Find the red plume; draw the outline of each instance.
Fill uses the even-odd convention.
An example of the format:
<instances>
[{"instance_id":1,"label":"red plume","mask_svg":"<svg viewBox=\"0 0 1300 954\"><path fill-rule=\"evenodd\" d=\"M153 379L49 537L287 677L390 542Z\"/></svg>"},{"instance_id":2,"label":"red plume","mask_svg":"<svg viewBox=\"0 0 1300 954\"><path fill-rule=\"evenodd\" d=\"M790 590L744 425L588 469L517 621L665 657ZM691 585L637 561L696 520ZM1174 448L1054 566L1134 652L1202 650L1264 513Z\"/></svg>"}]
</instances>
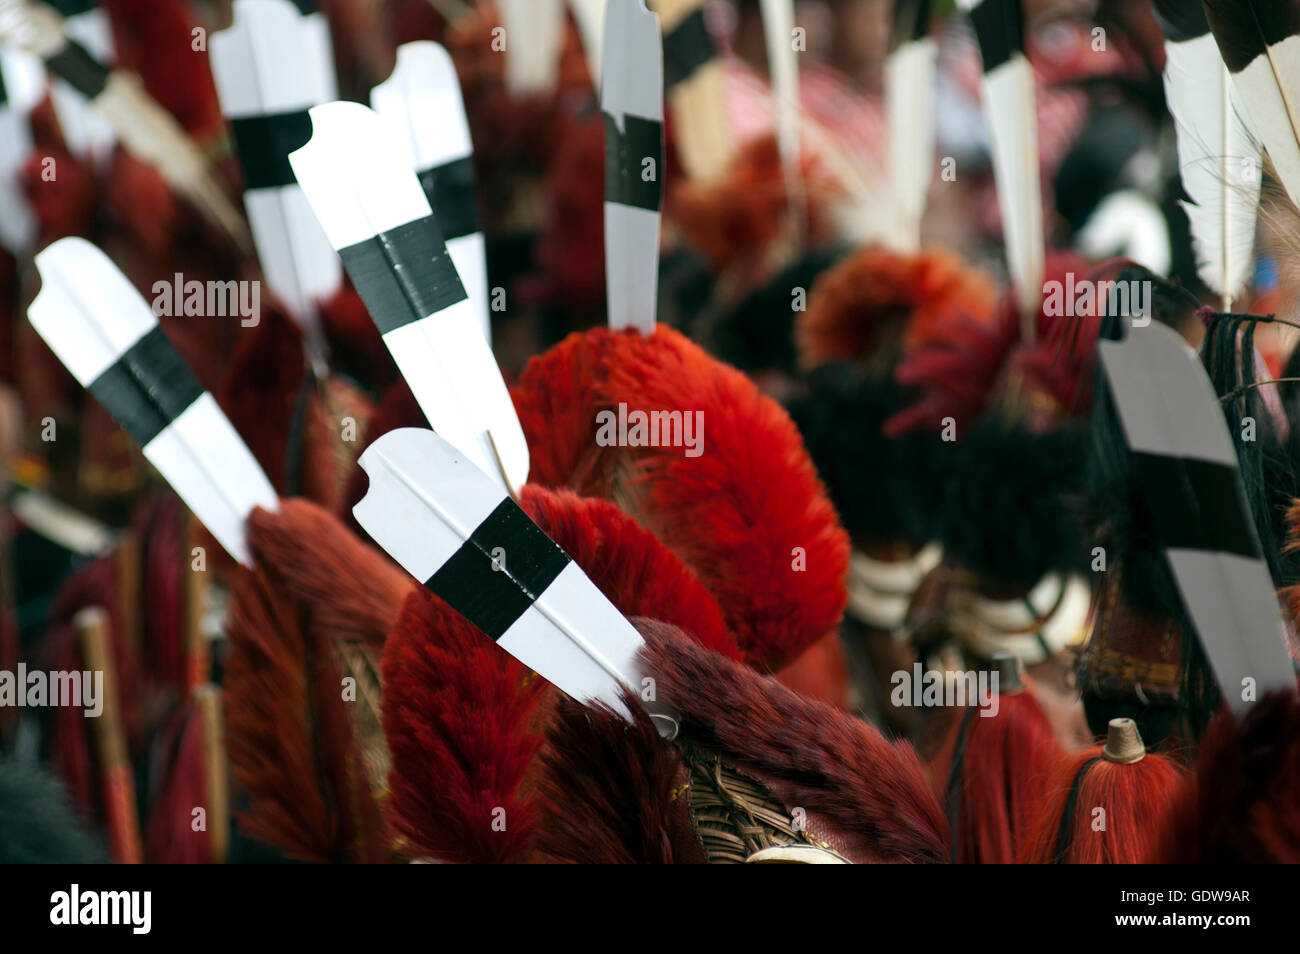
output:
<instances>
[{"instance_id":1,"label":"red plume","mask_svg":"<svg viewBox=\"0 0 1300 954\"><path fill-rule=\"evenodd\" d=\"M530 794L521 792L523 777L541 745L541 736L531 728L539 700L549 684L536 677L428 590L413 588L383 653L384 694L383 725L392 761L386 814L406 853L447 861L481 863L517 860L529 842L537 813Z\"/></svg>"},{"instance_id":2,"label":"red plume","mask_svg":"<svg viewBox=\"0 0 1300 954\"><path fill-rule=\"evenodd\" d=\"M718 273L740 263L755 265L763 261L767 247L783 235L791 234L792 212L785 170L775 134L760 135L744 144L733 159L727 174L705 184L681 179L668 195L667 212L683 233L685 240L704 254ZM815 246L831 239L830 225L820 210L823 202L843 194L832 188L825 175L820 174L816 163L806 154L801 157L800 170L805 186L799 214L809 225L808 245Z\"/></svg>"},{"instance_id":3,"label":"red plume","mask_svg":"<svg viewBox=\"0 0 1300 954\"><path fill-rule=\"evenodd\" d=\"M653 616L687 631L696 643L731 659L740 660L740 650L727 628L718 604L679 558L609 501L580 497L568 491L551 492L530 484L520 494L520 505L533 519L587 574L606 597L626 616Z\"/></svg>"},{"instance_id":4,"label":"red plume","mask_svg":"<svg viewBox=\"0 0 1300 954\"><path fill-rule=\"evenodd\" d=\"M944 797L953 827L954 860L960 863L1014 863L1019 846L1027 836L1049 774L1063 754L1047 716L1030 690L999 694L997 714L985 717L978 706L969 707L955 723L931 766L931 776Z\"/></svg>"},{"instance_id":5,"label":"red plume","mask_svg":"<svg viewBox=\"0 0 1300 954\"><path fill-rule=\"evenodd\" d=\"M597 329L571 338L528 364L513 395L533 456L534 480L614 500L685 561L718 602L749 663L763 669L779 668L835 627L843 610L849 545L795 427L784 410L741 373L716 361L679 333L660 325L650 335ZM703 416L701 454L688 458L681 447L597 447L597 412L620 406L645 412L664 410Z\"/></svg>"},{"instance_id":6,"label":"red plume","mask_svg":"<svg viewBox=\"0 0 1300 954\"><path fill-rule=\"evenodd\" d=\"M1135 764L1117 764L1100 757L1104 747L1099 745L1065 757L1055 767L1042 798L1030 836L1023 847L1019 860L1025 863L1117 864L1153 862L1163 819L1184 775L1179 765L1164 755L1149 753Z\"/></svg>"},{"instance_id":7,"label":"red plume","mask_svg":"<svg viewBox=\"0 0 1300 954\"><path fill-rule=\"evenodd\" d=\"M1053 399L1053 418L1061 413L1087 413L1091 384L1091 363L1100 321L1096 313L1076 317L1048 314L1050 298L1045 297L1036 319L1035 345L1023 346L1019 314L1012 296L1005 297L990 321L977 321L960 312L951 312L948 320L936 322L928 339L900 364L895 375L900 384L921 390L918 402L886 421L885 434L895 437L918 428L939 429L944 418L952 417L960 427L970 423L1001 396L1017 400L1023 391ZM1045 288L1053 282L1072 287L1068 274L1091 280L1095 269L1073 255L1059 254L1048 259Z\"/></svg>"}]
</instances>

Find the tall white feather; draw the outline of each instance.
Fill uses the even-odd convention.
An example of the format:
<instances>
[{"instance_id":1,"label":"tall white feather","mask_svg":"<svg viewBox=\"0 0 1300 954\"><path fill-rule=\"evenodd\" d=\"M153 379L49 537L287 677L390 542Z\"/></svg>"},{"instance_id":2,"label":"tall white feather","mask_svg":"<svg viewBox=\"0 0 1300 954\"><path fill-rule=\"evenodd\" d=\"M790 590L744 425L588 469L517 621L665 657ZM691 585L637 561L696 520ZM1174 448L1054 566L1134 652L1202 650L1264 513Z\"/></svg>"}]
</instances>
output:
<instances>
[{"instance_id":1,"label":"tall white feather","mask_svg":"<svg viewBox=\"0 0 1300 954\"><path fill-rule=\"evenodd\" d=\"M794 44L795 17L793 0L761 0L761 7L774 103L777 134L781 154L788 170L797 167L800 136L799 106L800 102L798 59Z\"/></svg>"},{"instance_id":2,"label":"tall white feather","mask_svg":"<svg viewBox=\"0 0 1300 954\"><path fill-rule=\"evenodd\" d=\"M374 442L358 460L370 480L367 494L353 509L357 521L405 570L481 628L496 624L496 630L489 633L499 646L578 701L599 700L626 714L620 694L621 687L642 688L636 653L643 643L639 634L578 567L561 552L471 461L432 431L408 428L389 432ZM454 560L459 572L451 579L443 570ZM539 579L535 569L544 564L552 568ZM503 617L498 611L515 600L517 604Z\"/></svg>"},{"instance_id":3,"label":"tall white feather","mask_svg":"<svg viewBox=\"0 0 1300 954\"><path fill-rule=\"evenodd\" d=\"M327 100L334 88L332 63L320 62L328 54L328 32L320 13L305 17L287 0L236 0L234 24L210 37L210 54L213 76L224 116L230 121L302 111ZM332 295L341 286L343 269L296 182L271 187L245 189L244 202L267 285L282 301L301 328L319 371L326 351L317 302Z\"/></svg>"},{"instance_id":4,"label":"tall white feather","mask_svg":"<svg viewBox=\"0 0 1300 954\"><path fill-rule=\"evenodd\" d=\"M384 341L431 425L486 473L499 474L506 490L516 490L526 482L529 468L528 445L510 397L467 295L426 314L422 297L435 289L412 286L426 262L413 261L409 256L426 253L424 244L437 230L423 221L432 219L432 210L405 153L392 141L382 121L370 109L352 102L334 102L311 109L312 139L288 157L300 184L326 235L342 256L348 249L371 243L383 249L385 269L391 274L403 300L379 301L394 314L377 314L374 299L366 299L372 317L380 326ZM351 275L364 300L366 274ZM412 308L422 311L417 320L408 320ZM420 230L413 236L402 237L407 228ZM436 261L441 261L440 248L432 250Z\"/></svg>"},{"instance_id":5,"label":"tall white feather","mask_svg":"<svg viewBox=\"0 0 1300 954\"><path fill-rule=\"evenodd\" d=\"M391 78L371 89L371 107L389 129L393 141L410 153L412 167L417 173L473 156L473 144L458 77L450 54L439 44L429 41L407 43L398 48L396 65ZM467 235L446 237L447 247L458 274L478 313L485 340L491 341L485 237L480 230ZM477 196L469 195L468 201L477 203Z\"/></svg>"},{"instance_id":6,"label":"tall white feather","mask_svg":"<svg viewBox=\"0 0 1300 954\"><path fill-rule=\"evenodd\" d=\"M885 91L890 140L889 147L890 178L894 204L897 209L897 228L891 231L890 245L903 252L914 252L920 249L920 230L927 195L934 171L935 131L934 93L936 74L936 49L933 39L923 38L902 44L885 60Z\"/></svg>"},{"instance_id":7,"label":"tall white feather","mask_svg":"<svg viewBox=\"0 0 1300 954\"><path fill-rule=\"evenodd\" d=\"M1033 342L1035 318L1041 308L1045 255L1045 238L1043 229L1041 177L1039 159L1035 81L1032 67L1022 50L1016 48L1005 61L989 69L987 62L981 85L983 111L990 133L993 168L1006 245L1008 268L1021 313L1023 339ZM967 12L993 0L958 0L958 5Z\"/></svg>"},{"instance_id":8,"label":"tall white feather","mask_svg":"<svg viewBox=\"0 0 1300 954\"><path fill-rule=\"evenodd\" d=\"M500 0L500 9L506 42L506 56L505 81L507 90L516 96L549 92L556 87L565 19L563 0Z\"/></svg>"},{"instance_id":9,"label":"tall white feather","mask_svg":"<svg viewBox=\"0 0 1300 954\"><path fill-rule=\"evenodd\" d=\"M1219 48L1227 63L1254 136L1266 148L1278 176L1294 204L1300 205L1300 7L1291 0L1204 0L1204 10L1214 35L1228 44ZM1248 64L1233 60L1250 55Z\"/></svg>"},{"instance_id":10,"label":"tall white feather","mask_svg":"<svg viewBox=\"0 0 1300 954\"><path fill-rule=\"evenodd\" d=\"M1175 123L1180 170L1183 186L1192 201L1181 203L1189 219L1200 279L1221 298L1226 311L1242 291L1251 272L1261 180L1260 152L1244 121L1237 94L1213 36L1209 33L1184 42L1166 42L1164 82L1168 107Z\"/></svg>"},{"instance_id":11,"label":"tall white feather","mask_svg":"<svg viewBox=\"0 0 1300 954\"><path fill-rule=\"evenodd\" d=\"M1163 457L1183 473L1173 487L1145 487L1146 492L1166 494L1164 524L1156 529L1184 604L1221 689L1225 704L1239 716L1267 691L1296 691L1296 677L1287 651L1285 632L1267 565L1260 555L1257 538L1249 554L1235 541L1228 550L1225 540L1239 541L1240 527L1253 538L1254 528L1239 474L1237 457L1212 386L1194 352L1175 331L1148 318L1143 326L1134 325L1122 341L1100 341L1098 352L1130 450L1151 459ZM1197 476L1209 469L1218 470L1221 478L1211 482ZM1221 476L1230 473L1232 484L1225 486Z\"/></svg>"},{"instance_id":12,"label":"tall white feather","mask_svg":"<svg viewBox=\"0 0 1300 954\"><path fill-rule=\"evenodd\" d=\"M657 153L653 171L644 164L651 156L618 156L612 130L606 129L607 182L604 207L606 280L608 324L617 331L632 327L648 335L656 322L662 198L663 55L658 16L647 9L643 0L610 0L605 18L604 61L601 96L602 111L621 132L628 133L637 119L652 124L656 142L643 144ZM611 168L621 168L623 162L631 164L621 171L651 184L655 193L653 203L627 204L609 190L608 174Z\"/></svg>"}]
</instances>

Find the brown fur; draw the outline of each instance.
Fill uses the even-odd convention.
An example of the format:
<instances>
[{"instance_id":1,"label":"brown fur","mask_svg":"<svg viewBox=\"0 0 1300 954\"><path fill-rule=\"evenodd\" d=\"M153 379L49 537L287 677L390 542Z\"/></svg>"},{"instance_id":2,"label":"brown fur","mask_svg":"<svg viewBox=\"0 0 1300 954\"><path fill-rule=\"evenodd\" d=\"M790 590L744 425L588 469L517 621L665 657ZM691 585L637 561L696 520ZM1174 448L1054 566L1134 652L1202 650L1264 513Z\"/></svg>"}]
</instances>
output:
<instances>
[{"instance_id":1,"label":"brown fur","mask_svg":"<svg viewBox=\"0 0 1300 954\"><path fill-rule=\"evenodd\" d=\"M647 643L641 654L647 672L656 678L659 699L681 713L683 737L723 752L732 764L766 782L788 807L799 806L819 815L858 849L853 855L870 860L902 862L943 862L948 856L948 825L917 757L908 743L890 743L873 727L830 706L804 698L775 681L695 645L681 633L659 622L640 620L637 625Z\"/></svg>"},{"instance_id":2,"label":"brown fur","mask_svg":"<svg viewBox=\"0 0 1300 954\"><path fill-rule=\"evenodd\" d=\"M373 786L340 689L342 675L329 645L319 638L302 606L289 595L280 579L261 569L255 572L241 570L235 582L228 625L230 652L224 680L228 746L234 777L251 795L250 809L240 815L240 826L251 836L281 849L295 859L317 862L382 862L389 859L390 836L373 794Z\"/></svg>"},{"instance_id":3,"label":"brown fur","mask_svg":"<svg viewBox=\"0 0 1300 954\"><path fill-rule=\"evenodd\" d=\"M632 723L605 707L587 708L565 698L558 703L542 755L543 770L537 786L543 804L532 861L598 864L643 863L704 863L706 859L695 829L686 788L686 772L675 748L664 742L643 707L630 693L623 700L635 718Z\"/></svg>"},{"instance_id":4,"label":"brown fur","mask_svg":"<svg viewBox=\"0 0 1300 954\"><path fill-rule=\"evenodd\" d=\"M361 542L333 516L308 500L283 500L275 514L256 508L248 520L249 544L258 565L271 568L292 596L313 608L316 623L328 637L380 647L395 624L405 598L415 584L406 573L373 548Z\"/></svg>"}]
</instances>

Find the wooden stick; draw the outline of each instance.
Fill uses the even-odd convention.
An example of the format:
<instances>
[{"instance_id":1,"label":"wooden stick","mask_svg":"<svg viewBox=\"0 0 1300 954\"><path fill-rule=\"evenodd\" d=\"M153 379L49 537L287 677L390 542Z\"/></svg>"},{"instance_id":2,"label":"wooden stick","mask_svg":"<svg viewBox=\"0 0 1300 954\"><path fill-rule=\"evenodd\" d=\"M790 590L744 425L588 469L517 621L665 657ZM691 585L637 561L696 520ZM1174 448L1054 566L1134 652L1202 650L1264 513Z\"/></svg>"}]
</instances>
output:
<instances>
[{"instance_id":1,"label":"wooden stick","mask_svg":"<svg viewBox=\"0 0 1300 954\"><path fill-rule=\"evenodd\" d=\"M92 730L103 792L104 808L113 855L122 863L137 864L142 862L143 856L133 776L120 714L116 666L110 649L108 613L101 607L88 607L77 614L73 621L80 637L84 663L91 673L102 673L102 709L100 715L92 720Z\"/></svg>"},{"instance_id":2,"label":"wooden stick","mask_svg":"<svg viewBox=\"0 0 1300 954\"><path fill-rule=\"evenodd\" d=\"M201 524L190 514L187 523L187 546L183 558L186 562L187 574L185 578L185 642L188 658L188 679L187 688L191 691L201 684L209 681L211 668L210 647L204 635L202 625L204 598L207 586L206 547L203 570L194 570L193 549L201 544Z\"/></svg>"},{"instance_id":3,"label":"wooden stick","mask_svg":"<svg viewBox=\"0 0 1300 954\"><path fill-rule=\"evenodd\" d=\"M192 696L198 716L202 721L203 757L205 785L207 829L213 863L225 863L229 855L230 837L230 810L227 755L224 736L223 705L221 688L211 683L206 683L195 688Z\"/></svg>"},{"instance_id":4,"label":"wooden stick","mask_svg":"<svg viewBox=\"0 0 1300 954\"><path fill-rule=\"evenodd\" d=\"M116 570L118 597L118 618L127 652L138 655L141 645L140 618L140 548L138 536L132 528L122 530L119 536L116 557Z\"/></svg>"}]
</instances>

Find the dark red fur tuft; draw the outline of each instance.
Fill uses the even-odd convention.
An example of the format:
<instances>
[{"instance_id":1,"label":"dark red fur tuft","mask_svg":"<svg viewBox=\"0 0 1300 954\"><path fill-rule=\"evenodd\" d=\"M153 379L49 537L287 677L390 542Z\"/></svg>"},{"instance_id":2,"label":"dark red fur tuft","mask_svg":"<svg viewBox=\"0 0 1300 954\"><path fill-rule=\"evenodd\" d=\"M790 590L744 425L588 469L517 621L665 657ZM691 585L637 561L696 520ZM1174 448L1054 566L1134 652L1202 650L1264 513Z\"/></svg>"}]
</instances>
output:
<instances>
[{"instance_id":1,"label":"dark red fur tuft","mask_svg":"<svg viewBox=\"0 0 1300 954\"><path fill-rule=\"evenodd\" d=\"M1073 289L1069 274L1079 280L1092 279L1096 269L1071 254L1057 254L1048 259L1043 303L1034 319L1036 334L1034 346L1024 346L1019 312L1012 297L1006 296L989 321L978 321L959 311L949 312L947 320L935 322L927 343L914 351L898 366L895 376L900 384L920 390L918 402L887 420L884 429L888 436L897 436L916 429L940 430L944 418L952 417L962 429L974 421L1000 396L1018 400L1021 392L1048 397L1055 403L1052 413L1087 413L1086 397L1090 395L1092 348L1101 324L1095 314L1075 316L1054 314L1046 288L1054 282Z\"/></svg>"},{"instance_id":2,"label":"dark red fur tuft","mask_svg":"<svg viewBox=\"0 0 1300 954\"><path fill-rule=\"evenodd\" d=\"M930 343L955 321L982 326L991 322L996 300L993 279L965 263L955 252L936 248L906 256L878 246L866 246L817 278L806 311L797 317L796 334L801 364L809 368L828 361L866 361L891 336L899 338L909 350Z\"/></svg>"},{"instance_id":3,"label":"dark red fur tuft","mask_svg":"<svg viewBox=\"0 0 1300 954\"><path fill-rule=\"evenodd\" d=\"M371 779L348 709L361 703L343 701L342 671L333 648L314 631L308 609L291 597L280 579L261 569L239 572L234 584L227 628L230 650L224 680L228 749L234 777L251 797L250 807L238 817L243 831L299 860L318 862L384 862L390 859L391 834L385 826L375 796L379 780Z\"/></svg>"},{"instance_id":4,"label":"dark red fur tuft","mask_svg":"<svg viewBox=\"0 0 1300 954\"><path fill-rule=\"evenodd\" d=\"M1242 721L1224 712L1212 723L1200 742L1196 766L1172 801L1156 859L1160 863L1193 864L1300 863L1300 695L1283 692L1262 698Z\"/></svg>"},{"instance_id":5,"label":"dark red fur tuft","mask_svg":"<svg viewBox=\"0 0 1300 954\"><path fill-rule=\"evenodd\" d=\"M774 134L755 137L740 148L725 175L705 183L680 178L668 195L667 212L681 230L687 243L705 255L718 273L738 265L758 266L775 240L790 233L797 213L808 229L808 244L814 247L831 239L831 228L823 206L842 198L842 192L819 168L808 152L800 158L800 177L804 187L797 210L792 208L783 160Z\"/></svg>"},{"instance_id":6,"label":"dark red fur tuft","mask_svg":"<svg viewBox=\"0 0 1300 954\"><path fill-rule=\"evenodd\" d=\"M911 745L889 742L875 727L825 704L806 699L776 681L697 646L668 625L641 619L637 624L647 643L641 654L647 672L656 678L658 698L681 714L683 738L722 752L729 762L767 784L789 807L798 806L816 814L837 836L846 854L859 860L910 862L941 862L947 859L947 823Z\"/></svg>"},{"instance_id":7,"label":"dark red fur tuft","mask_svg":"<svg viewBox=\"0 0 1300 954\"><path fill-rule=\"evenodd\" d=\"M532 861L594 864L657 863L705 863L706 857L695 829L686 788L687 774L676 749L664 742L640 702L629 694L624 701L635 720L631 723L605 707L589 708L561 698L548 731L537 790L543 803Z\"/></svg>"},{"instance_id":8,"label":"dark red fur tuft","mask_svg":"<svg viewBox=\"0 0 1300 954\"><path fill-rule=\"evenodd\" d=\"M248 520L248 542L258 566L270 569L289 595L312 608L314 623L324 637L380 648L395 624L408 593L416 587L414 581L384 555L359 540L326 510L303 499L283 499L277 512L254 509Z\"/></svg>"},{"instance_id":9,"label":"dark red fur tuft","mask_svg":"<svg viewBox=\"0 0 1300 954\"><path fill-rule=\"evenodd\" d=\"M529 441L531 482L545 486L570 488L587 497L611 497L612 489L608 467L609 451L594 444L595 421L616 335L605 329L594 329L585 333L573 333L545 353L530 359L511 393L522 428Z\"/></svg>"},{"instance_id":10,"label":"dark red fur tuft","mask_svg":"<svg viewBox=\"0 0 1300 954\"><path fill-rule=\"evenodd\" d=\"M277 303L265 310L259 324L242 335L214 396L279 493L290 495L289 482L299 476L288 472L291 439L302 442L302 417L307 396L302 390L307 376L303 354L303 338L299 329Z\"/></svg>"},{"instance_id":11,"label":"dark red fur tuft","mask_svg":"<svg viewBox=\"0 0 1300 954\"><path fill-rule=\"evenodd\" d=\"M519 860L529 843L537 814L531 795L521 791L521 783L543 740L530 726L539 700L548 684L531 673L428 590L414 588L384 649L383 726L392 760L386 813L405 853L453 862L480 863ZM504 811L505 830L493 830L500 810Z\"/></svg>"}]
</instances>

